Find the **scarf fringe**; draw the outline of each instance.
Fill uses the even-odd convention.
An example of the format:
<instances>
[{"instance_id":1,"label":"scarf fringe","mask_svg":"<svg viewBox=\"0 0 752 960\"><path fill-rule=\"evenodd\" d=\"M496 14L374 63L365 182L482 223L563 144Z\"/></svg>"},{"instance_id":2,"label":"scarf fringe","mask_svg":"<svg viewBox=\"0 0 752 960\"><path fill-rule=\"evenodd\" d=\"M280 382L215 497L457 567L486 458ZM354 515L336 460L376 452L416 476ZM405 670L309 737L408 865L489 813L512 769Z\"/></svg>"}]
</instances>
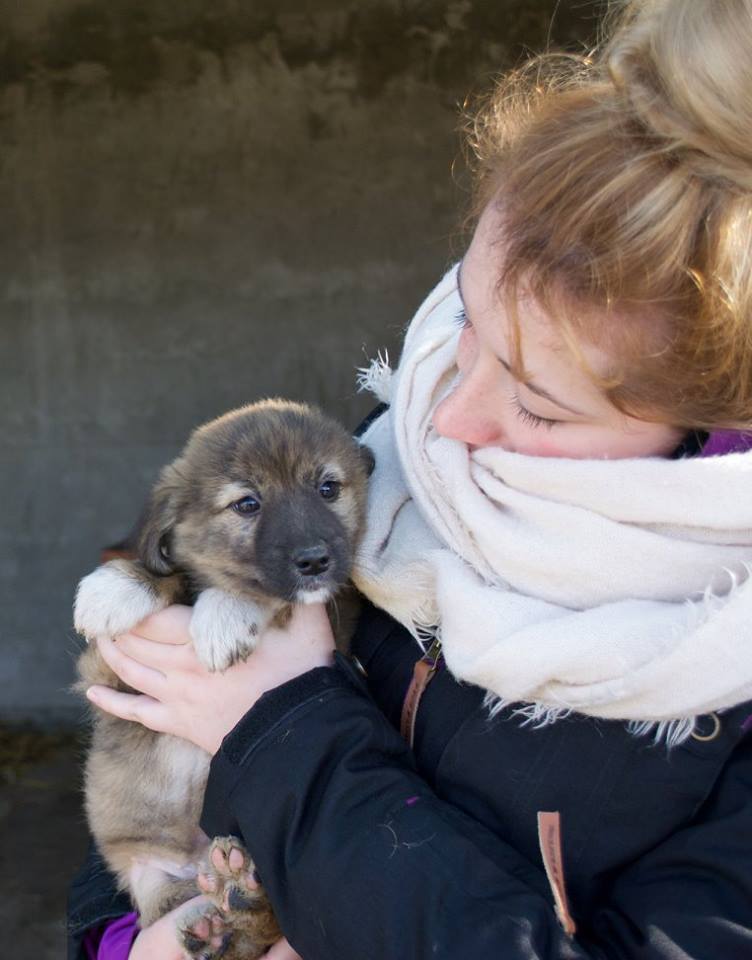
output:
<instances>
[{"instance_id":1,"label":"scarf fringe","mask_svg":"<svg viewBox=\"0 0 752 960\"><path fill-rule=\"evenodd\" d=\"M441 633L440 628L436 623L436 611L434 605L429 602L411 611L409 619L404 625L418 643L424 655L436 640L441 641Z\"/></svg>"},{"instance_id":2,"label":"scarf fringe","mask_svg":"<svg viewBox=\"0 0 752 960\"><path fill-rule=\"evenodd\" d=\"M503 710L510 709L513 717L520 719L522 726L531 726L536 729L551 725L575 712L571 708L555 706L534 702L517 705L488 691L482 704L488 709L491 720ZM656 746L662 743L668 748L676 747L689 739L696 725L696 717L687 717L660 721L628 721L625 726L631 735L639 737L650 737Z\"/></svg>"},{"instance_id":3,"label":"scarf fringe","mask_svg":"<svg viewBox=\"0 0 752 960\"><path fill-rule=\"evenodd\" d=\"M413 563L404 578L409 584L409 591L398 593L389 589L389 584L385 584L378 570L361 554L356 560L352 576L354 585L377 606L388 612L390 616L404 626L416 641L424 654L439 635L437 624L437 611L433 598L435 594L435 580L425 562ZM416 597L427 598L422 601L416 601Z\"/></svg>"},{"instance_id":4,"label":"scarf fringe","mask_svg":"<svg viewBox=\"0 0 752 960\"><path fill-rule=\"evenodd\" d=\"M493 719L504 710L509 709L513 717L519 719L521 726L531 726L536 729L551 725L577 712L567 706L556 706L538 702L514 703L490 691L486 691L482 706L488 710L489 718ZM662 742L669 748L679 745L687 740L695 728L696 716L659 721L628 721L626 725L628 732L634 736L652 737L654 745L658 745ZM413 622L411 631L425 653L434 639L441 639L441 628Z\"/></svg>"},{"instance_id":5,"label":"scarf fringe","mask_svg":"<svg viewBox=\"0 0 752 960\"><path fill-rule=\"evenodd\" d=\"M372 359L369 365L357 369L356 384L359 392L370 392L381 402L390 403L392 396L392 383L393 371L390 365L388 351L378 351L376 358Z\"/></svg>"},{"instance_id":6,"label":"scarf fringe","mask_svg":"<svg viewBox=\"0 0 752 960\"><path fill-rule=\"evenodd\" d=\"M485 695L483 706L488 709L490 718L496 717L502 710L510 709L513 716L521 720L521 726L531 726L538 728L550 725L561 719L565 718L574 712L571 708L560 706L554 706L536 702L524 703L514 703L489 691Z\"/></svg>"},{"instance_id":7,"label":"scarf fringe","mask_svg":"<svg viewBox=\"0 0 752 960\"><path fill-rule=\"evenodd\" d=\"M687 717L661 721L628 721L627 726L628 731L635 736L652 736L653 743L657 745L663 742L669 748L682 744L689 738L695 727L696 717Z\"/></svg>"}]
</instances>

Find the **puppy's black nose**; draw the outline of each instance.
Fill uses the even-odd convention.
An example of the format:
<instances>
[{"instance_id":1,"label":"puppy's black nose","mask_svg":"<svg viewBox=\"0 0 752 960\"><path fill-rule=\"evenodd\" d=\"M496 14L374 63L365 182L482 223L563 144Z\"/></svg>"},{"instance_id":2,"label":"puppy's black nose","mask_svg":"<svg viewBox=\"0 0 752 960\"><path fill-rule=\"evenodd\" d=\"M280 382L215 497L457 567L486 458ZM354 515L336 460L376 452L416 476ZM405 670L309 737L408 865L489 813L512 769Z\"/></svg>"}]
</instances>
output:
<instances>
[{"instance_id":1,"label":"puppy's black nose","mask_svg":"<svg viewBox=\"0 0 752 960\"><path fill-rule=\"evenodd\" d=\"M297 550L293 555L293 561L298 571L304 576L312 576L326 572L330 564L330 559L328 549L325 544L321 543L314 546L307 547Z\"/></svg>"}]
</instances>

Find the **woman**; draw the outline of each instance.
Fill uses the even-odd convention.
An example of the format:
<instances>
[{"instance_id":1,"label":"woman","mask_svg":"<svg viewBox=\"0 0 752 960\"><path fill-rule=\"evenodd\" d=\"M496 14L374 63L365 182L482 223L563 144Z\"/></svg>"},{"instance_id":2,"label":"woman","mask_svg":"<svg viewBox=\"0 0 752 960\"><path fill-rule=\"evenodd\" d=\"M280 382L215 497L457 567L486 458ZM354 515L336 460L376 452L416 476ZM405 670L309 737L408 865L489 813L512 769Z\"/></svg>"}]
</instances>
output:
<instances>
[{"instance_id":1,"label":"woman","mask_svg":"<svg viewBox=\"0 0 752 960\"><path fill-rule=\"evenodd\" d=\"M209 835L234 834L246 840L286 936L269 957L338 958L714 958L752 955L752 611L749 429L752 423L752 0L636 0L625 8L595 60L541 58L500 85L472 130L478 164L477 225L469 251L428 297L411 324L396 375L375 367L365 379L390 406L366 427L364 437L376 454L368 529L356 581L368 599L353 644L368 677L332 653L331 631L321 608L301 608L287 631L269 634L247 663L218 676L204 673L187 643L189 610L173 607L100 649L114 670L145 697L93 688L90 698L104 710L189 739L214 754L201 825ZM119 911L100 876L88 873L74 889L72 919L76 934ZM135 936L131 958L179 957L171 916ZM437 624L444 650L437 669L435 644L409 684L421 652L412 636ZM196 930L212 952L212 930Z\"/></svg>"}]
</instances>

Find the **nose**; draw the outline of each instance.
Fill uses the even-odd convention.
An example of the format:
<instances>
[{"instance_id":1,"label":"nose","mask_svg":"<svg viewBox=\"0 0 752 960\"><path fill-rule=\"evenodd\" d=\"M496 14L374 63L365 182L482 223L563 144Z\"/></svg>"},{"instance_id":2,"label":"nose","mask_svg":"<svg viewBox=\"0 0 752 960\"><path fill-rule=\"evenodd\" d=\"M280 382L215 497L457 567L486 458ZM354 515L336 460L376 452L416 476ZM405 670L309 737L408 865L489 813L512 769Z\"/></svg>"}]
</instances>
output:
<instances>
[{"instance_id":1,"label":"nose","mask_svg":"<svg viewBox=\"0 0 752 960\"><path fill-rule=\"evenodd\" d=\"M499 398L490 396L471 374L462 377L454 389L435 409L432 418L433 426L440 435L449 439L455 439L471 446L504 446L504 433L499 412L494 410Z\"/></svg>"},{"instance_id":2,"label":"nose","mask_svg":"<svg viewBox=\"0 0 752 960\"><path fill-rule=\"evenodd\" d=\"M322 541L318 544L298 549L293 554L292 558L295 566L300 574L304 576L314 576L326 572L330 565L330 560L328 548Z\"/></svg>"}]
</instances>

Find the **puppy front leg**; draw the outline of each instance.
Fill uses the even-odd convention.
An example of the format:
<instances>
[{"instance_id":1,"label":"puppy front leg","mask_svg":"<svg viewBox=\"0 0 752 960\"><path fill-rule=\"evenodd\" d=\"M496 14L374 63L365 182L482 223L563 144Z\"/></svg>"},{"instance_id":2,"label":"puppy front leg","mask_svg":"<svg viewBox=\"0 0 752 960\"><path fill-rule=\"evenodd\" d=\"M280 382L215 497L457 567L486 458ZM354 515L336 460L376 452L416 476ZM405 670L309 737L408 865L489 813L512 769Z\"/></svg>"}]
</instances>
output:
<instances>
[{"instance_id":1,"label":"puppy front leg","mask_svg":"<svg viewBox=\"0 0 752 960\"><path fill-rule=\"evenodd\" d=\"M175 601L181 593L181 582L179 576L155 577L138 561L115 559L101 566L80 581L77 591L74 608L74 628L90 642L101 636L114 637L129 630L146 617L163 609Z\"/></svg>"},{"instance_id":2,"label":"puppy front leg","mask_svg":"<svg viewBox=\"0 0 752 960\"><path fill-rule=\"evenodd\" d=\"M237 598L217 588L208 588L200 594L194 606L189 628L197 654L203 663L212 671L222 671L241 659L245 660L253 650L262 634L276 612L274 607L260 605L250 600Z\"/></svg>"}]
</instances>

